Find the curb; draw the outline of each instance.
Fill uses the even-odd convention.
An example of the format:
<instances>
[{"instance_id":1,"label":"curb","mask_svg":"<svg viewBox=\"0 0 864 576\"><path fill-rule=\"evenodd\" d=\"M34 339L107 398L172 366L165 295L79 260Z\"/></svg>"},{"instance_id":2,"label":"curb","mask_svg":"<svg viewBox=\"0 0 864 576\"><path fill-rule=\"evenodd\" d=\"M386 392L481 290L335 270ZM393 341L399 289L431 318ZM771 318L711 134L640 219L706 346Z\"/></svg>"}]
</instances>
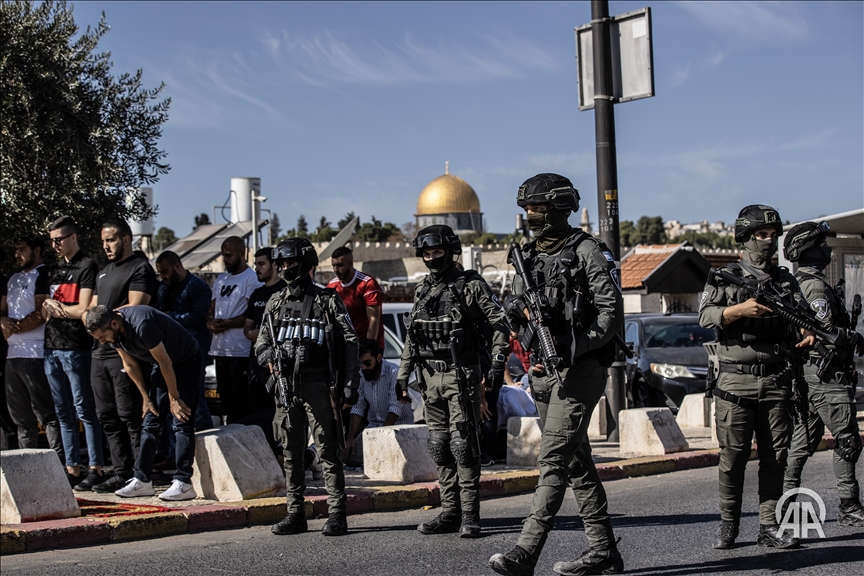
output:
<instances>
[{"instance_id":1,"label":"curb","mask_svg":"<svg viewBox=\"0 0 864 576\"><path fill-rule=\"evenodd\" d=\"M116 518L76 518L4 525L0 529L0 555L42 550L101 544L241 527L276 523L285 516L285 498L262 498L258 499L179 508L175 511ZM349 515L367 512L395 511L436 505L441 502L437 481L399 486L389 486L353 490L347 494L347 511ZM649 476L682 470L716 466L719 462L719 448L637 458L596 465L602 481ZM539 473L537 469L495 473L482 476L480 482L480 498L494 498L530 492L537 486ZM307 518L327 517L328 509L326 494L306 497L305 512ZM818 452L833 449L835 443L832 437L825 435L819 445ZM756 459L755 446L750 459Z\"/></svg>"}]
</instances>

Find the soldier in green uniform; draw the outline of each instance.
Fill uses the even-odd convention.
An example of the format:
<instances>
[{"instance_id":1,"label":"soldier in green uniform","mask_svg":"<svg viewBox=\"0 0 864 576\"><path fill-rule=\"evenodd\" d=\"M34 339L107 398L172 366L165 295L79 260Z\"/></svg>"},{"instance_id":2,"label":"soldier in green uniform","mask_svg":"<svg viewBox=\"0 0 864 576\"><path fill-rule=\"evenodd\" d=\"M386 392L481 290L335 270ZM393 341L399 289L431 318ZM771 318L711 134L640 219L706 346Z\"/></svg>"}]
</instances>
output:
<instances>
[{"instance_id":1,"label":"soldier in green uniform","mask_svg":"<svg viewBox=\"0 0 864 576\"><path fill-rule=\"evenodd\" d=\"M807 422L798 422L794 430L784 479L784 492L800 486L802 469L808 458L815 452L827 426L835 440L833 463L840 501L839 525L864 527L864 510L860 502L859 485L855 473L855 467L863 449L855 411L853 382L846 370L854 351L860 355L864 349L864 338L854 331L845 303L837 290L829 284L823 270L831 262L831 249L826 240L829 229L827 223L805 222L794 227L787 233L783 251L789 261L800 263L795 275L805 298L826 331L838 330L839 336L836 345L825 344L828 350L834 350L834 356L823 379L818 378L816 365L821 359L815 352L811 352L809 362L803 369L809 390L809 411Z\"/></svg>"},{"instance_id":2,"label":"soldier in green uniform","mask_svg":"<svg viewBox=\"0 0 864 576\"><path fill-rule=\"evenodd\" d=\"M454 256L461 254L461 242L448 225L433 225L421 230L413 242L417 257L421 257L430 272L416 288L413 308L408 319L408 331L397 380L397 396L405 397L411 371L417 369L420 388L424 398L426 421L429 429L428 448L438 470L442 511L437 517L418 526L422 534L436 534L459 531L460 538L477 538L480 534L479 497L480 462L478 428L481 402L480 389L484 369L491 384L500 387L503 379L509 342L509 324L498 300L482 277L473 270L462 271L454 261Z\"/></svg>"},{"instance_id":3,"label":"soldier in green uniform","mask_svg":"<svg viewBox=\"0 0 864 576\"><path fill-rule=\"evenodd\" d=\"M325 537L347 534L345 481L341 453L342 425L338 417L341 406L356 403L359 380L358 343L342 300L334 290L320 287L312 281L309 272L318 262L317 254L309 241L302 238L290 238L279 243L273 251L273 258L288 286L272 296L265 307L264 318L254 350L260 365L269 366L274 375L268 384L278 400L273 426L276 439L282 442L287 485L287 516L272 527L273 534L284 535L304 532L308 529L304 511L305 472L304 461L308 425L320 456L328 495L329 517L322 530Z\"/></svg>"},{"instance_id":4,"label":"soldier in green uniform","mask_svg":"<svg viewBox=\"0 0 864 576\"><path fill-rule=\"evenodd\" d=\"M593 462L587 433L590 417L605 388L606 370L614 356L612 338L624 325L623 301L613 257L604 244L580 229L569 227L568 216L579 208L579 195L567 178L554 174L540 174L529 179L518 189L517 204L527 211L527 219L535 240L522 248L524 263L548 303L548 326L559 362L552 374L539 361L539 339L534 336L529 347L532 355L531 386L543 428L539 457L539 480L534 494L531 513L525 520L516 546L509 552L492 556L488 564L496 572L511 576L531 575L562 503L568 486L572 489L579 507L590 549L574 561L556 563L553 570L564 575L607 574L623 572L623 562L614 538L605 491ZM518 275L513 285L514 303L508 307L508 315L521 332L532 327L526 323L524 287Z\"/></svg>"},{"instance_id":5,"label":"soldier in green uniform","mask_svg":"<svg viewBox=\"0 0 864 576\"><path fill-rule=\"evenodd\" d=\"M791 378L786 362L794 345L800 348L814 344L813 335L808 335L800 342L798 332L786 321L733 284L711 275L702 294L699 316L701 326L715 330L718 342L719 373L714 390L717 434L720 446L719 485L721 520L713 547L720 549L732 548L739 531L745 470L751 451L751 442L755 431L759 462L759 545L783 548L797 547L800 542L787 531L780 533L775 515L776 505L782 494L783 476L792 431ZM742 262L766 273L795 300L792 304L803 301L797 281L787 269L775 266L771 261L777 250L778 238L784 229L778 211L768 206L752 205L741 209L735 225L735 240L743 245ZM724 266L723 270L746 280L753 278L737 263Z\"/></svg>"}]
</instances>

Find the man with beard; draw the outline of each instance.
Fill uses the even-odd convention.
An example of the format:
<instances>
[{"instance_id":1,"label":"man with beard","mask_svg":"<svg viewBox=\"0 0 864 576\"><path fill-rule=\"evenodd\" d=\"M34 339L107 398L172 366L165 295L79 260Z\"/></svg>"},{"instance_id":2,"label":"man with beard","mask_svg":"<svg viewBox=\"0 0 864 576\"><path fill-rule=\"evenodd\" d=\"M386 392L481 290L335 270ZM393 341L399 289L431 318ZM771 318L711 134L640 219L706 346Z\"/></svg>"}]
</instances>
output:
<instances>
[{"instance_id":1,"label":"man with beard","mask_svg":"<svg viewBox=\"0 0 864 576\"><path fill-rule=\"evenodd\" d=\"M835 344L824 344L834 355L826 371L820 379L816 365L822 359L817 352L811 350L809 361L803 369L807 383L809 411L806 420L797 421L793 434L784 481L784 492L800 487L802 469L809 457L815 452L827 426L835 441L833 465L840 501L838 525L864 527L864 509L861 505L859 484L855 472L856 464L862 452L862 444L856 414L854 394L857 377L852 356L864 352L864 337L855 331L842 291L832 286L823 271L831 262L832 249L826 241L830 228L826 222L805 222L794 227L785 235L784 252L788 260L800 264L794 275L799 282L803 294L825 331L838 331L838 338Z\"/></svg>"},{"instance_id":2,"label":"man with beard","mask_svg":"<svg viewBox=\"0 0 864 576\"><path fill-rule=\"evenodd\" d=\"M273 427L283 446L287 488L287 516L271 528L274 534L287 535L305 532L307 528L304 499L305 483L304 458L308 424L320 455L328 498L329 515L321 533L326 536L341 536L347 533L345 481L340 449L342 431L338 416L341 402L347 406L356 402L359 371L357 340L342 300L335 291L315 284L308 273L318 262L317 253L309 241L302 238L290 238L279 243L273 251L273 258L287 287L272 296L267 305L255 348L258 363L275 372L270 384L278 402Z\"/></svg>"},{"instance_id":3,"label":"man with beard","mask_svg":"<svg viewBox=\"0 0 864 576\"><path fill-rule=\"evenodd\" d=\"M265 308L271 296L286 287L287 283L278 275L276 267L271 258L272 254L272 247L265 247L258 250L255 255L254 266L257 279L265 284L257 289L250 296L248 306L244 314L245 318L244 334L253 344L257 340L262 321ZM250 365L250 388L249 392L253 412L266 409L270 411L270 418L272 422L272 411L274 407L273 396L266 392L265 385L270 375L268 368L259 366L255 357L254 346L249 355Z\"/></svg>"},{"instance_id":4,"label":"man with beard","mask_svg":"<svg viewBox=\"0 0 864 576\"><path fill-rule=\"evenodd\" d=\"M442 511L436 518L420 524L417 529L423 534L458 532L463 539L480 537L479 491L480 461L478 428L481 408L481 382L484 376L481 362L486 362L491 349L491 364L486 381L492 386L502 385L508 347L509 327L502 307L484 279L475 271L463 271L453 259L461 253L461 242L448 225L433 225L420 230L413 242L416 256L421 257L430 272L416 288L405 345L398 374L397 398L406 398L409 375L417 367L420 387L424 398L426 419L429 430L428 449L438 469Z\"/></svg>"},{"instance_id":5,"label":"man with beard","mask_svg":"<svg viewBox=\"0 0 864 576\"><path fill-rule=\"evenodd\" d=\"M509 552L492 556L489 561L491 569L508 576L532 575L569 487L574 494L590 548L573 561L557 562L552 569L561 575L610 574L623 572L623 560L617 548L609 513L607 496L593 461L587 431L593 410L604 391L606 379L604 367L610 366L614 355L613 337L624 325L623 297L618 284L613 256L604 244L582 230L569 225L568 218L579 206L579 195L569 179L557 174L541 173L527 180L517 189L517 205L525 211L534 240L525 246L513 248L511 263L520 249L526 272L534 277L537 289L544 295L544 327L555 359L547 358L542 364L539 328L528 320L526 289L520 275L514 279L512 299L507 307L512 323L526 341L532 360L529 372L532 391L543 429L538 460L539 476L529 516L525 520L515 547Z\"/></svg>"},{"instance_id":6,"label":"man with beard","mask_svg":"<svg viewBox=\"0 0 864 576\"><path fill-rule=\"evenodd\" d=\"M161 279L157 294L157 309L165 313L188 331L198 343L203 358L209 352L212 335L205 325L212 296L211 289L205 281L187 271L178 255L172 251L164 251L157 257L156 266ZM195 430L199 431L212 428L212 417L205 398L204 364L203 361L199 384L198 400L195 415Z\"/></svg>"},{"instance_id":7,"label":"man with beard","mask_svg":"<svg viewBox=\"0 0 864 576\"><path fill-rule=\"evenodd\" d=\"M213 287L211 303L206 325L213 334L209 355L214 357L216 371L217 387L223 412L229 425L253 413L248 391L248 374L251 343L244 335L245 315L252 292L262 285L246 261L246 247L241 237L231 236L224 241L221 247L222 260L226 271L218 276Z\"/></svg>"},{"instance_id":8,"label":"man with beard","mask_svg":"<svg viewBox=\"0 0 864 576\"><path fill-rule=\"evenodd\" d=\"M786 360L793 346L800 348L814 344L814 337L809 334L799 342L798 330L753 298L749 292L712 273L703 292L699 315L701 327L715 329L718 343L719 371L714 390L717 434L720 446L719 487L721 521L713 545L717 549L732 548L739 531L746 466L750 456L754 432L758 448L759 468L759 529L757 542L761 547L794 548L800 543L789 531L781 532L775 515L777 504L783 492L783 480L792 433L791 383ZM797 281L787 269L777 267L772 263L783 228L779 213L770 206L751 205L741 209L735 224L735 240L743 245L741 262L724 265L721 270L744 279L754 279L741 263L766 273L789 295L790 305L805 304Z\"/></svg>"},{"instance_id":9,"label":"man with beard","mask_svg":"<svg viewBox=\"0 0 864 576\"><path fill-rule=\"evenodd\" d=\"M396 425L414 424L410 400L403 398L397 399L396 392L397 365L383 359L377 340L369 339L361 339L359 347L359 359L361 366L361 375L357 403L351 408L349 429L344 452L344 461L349 466L363 466L363 448L362 437L364 415L368 423L364 428L372 428Z\"/></svg>"},{"instance_id":10,"label":"man with beard","mask_svg":"<svg viewBox=\"0 0 864 576\"><path fill-rule=\"evenodd\" d=\"M106 344L97 344L93 351L91 367L91 383L95 397L97 413L107 439L115 474L103 482L92 487L94 492L112 493L123 486L132 477L135 458L139 447L142 417L141 399L128 375L116 350ZM155 274L147 261L135 256L132 247L132 232L127 222L121 219L111 219L103 224L101 234L104 251L110 262L97 276L96 287L90 308L100 305L115 309L125 306L148 305L156 288ZM86 327L86 314L81 318Z\"/></svg>"},{"instance_id":11,"label":"man with beard","mask_svg":"<svg viewBox=\"0 0 864 576\"><path fill-rule=\"evenodd\" d=\"M7 285L7 293L2 302L0 325L4 337L8 343L8 352L5 369L6 402L12 419L17 427L18 447L22 449L38 448L38 422L45 428L50 447L56 451L61 462L65 462L61 431L43 361L44 321L40 310L49 293L48 271L42 261L43 244L41 238L26 238L15 241L15 261L21 270L11 276Z\"/></svg>"},{"instance_id":12,"label":"man with beard","mask_svg":"<svg viewBox=\"0 0 864 576\"><path fill-rule=\"evenodd\" d=\"M375 278L355 269L353 265L353 253L350 248L343 246L334 250L331 257L332 266L336 277L327 284L328 288L335 289L342 299L347 309L358 338L363 339L369 338L377 340L380 348L384 348L384 326L382 320L382 307L385 297L383 291Z\"/></svg>"}]
</instances>

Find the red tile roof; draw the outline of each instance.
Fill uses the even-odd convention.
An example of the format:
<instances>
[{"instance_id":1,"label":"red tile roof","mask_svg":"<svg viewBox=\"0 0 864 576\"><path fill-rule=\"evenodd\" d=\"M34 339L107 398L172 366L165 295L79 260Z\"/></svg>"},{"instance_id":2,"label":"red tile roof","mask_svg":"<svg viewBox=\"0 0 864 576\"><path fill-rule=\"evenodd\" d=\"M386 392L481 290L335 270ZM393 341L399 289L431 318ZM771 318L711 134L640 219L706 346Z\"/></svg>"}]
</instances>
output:
<instances>
[{"instance_id":1,"label":"red tile roof","mask_svg":"<svg viewBox=\"0 0 864 576\"><path fill-rule=\"evenodd\" d=\"M682 244L670 244L666 245L638 245L621 262L622 289L635 289L642 288L644 279L674 253L684 245Z\"/></svg>"}]
</instances>

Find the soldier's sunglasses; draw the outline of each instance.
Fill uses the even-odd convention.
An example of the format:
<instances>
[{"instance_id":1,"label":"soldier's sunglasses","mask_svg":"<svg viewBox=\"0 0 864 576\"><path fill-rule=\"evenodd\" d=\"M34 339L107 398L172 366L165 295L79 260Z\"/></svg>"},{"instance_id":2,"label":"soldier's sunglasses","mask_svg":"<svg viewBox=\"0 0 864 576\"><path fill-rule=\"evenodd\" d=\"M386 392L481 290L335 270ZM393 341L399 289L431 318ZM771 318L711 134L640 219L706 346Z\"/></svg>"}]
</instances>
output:
<instances>
[{"instance_id":1,"label":"soldier's sunglasses","mask_svg":"<svg viewBox=\"0 0 864 576\"><path fill-rule=\"evenodd\" d=\"M271 254L271 259L275 261L275 260L286 259L291 259L300 258L301 254L297 248L292 246L285 246L281 247L273 248Z\"/></svg>"},{"instance_id":2,"label":"soldier's sunglasses","mask_svg":"<svg viewBox=\"0 0 864 576\"><path fill-rule=\"evenodd\" d=\"M430 247L428 248L440 246L447 244L445 237L439 234L429 234L416 238L414 241L414 247L420 249Z\"/></svg>"}]
</instances>

